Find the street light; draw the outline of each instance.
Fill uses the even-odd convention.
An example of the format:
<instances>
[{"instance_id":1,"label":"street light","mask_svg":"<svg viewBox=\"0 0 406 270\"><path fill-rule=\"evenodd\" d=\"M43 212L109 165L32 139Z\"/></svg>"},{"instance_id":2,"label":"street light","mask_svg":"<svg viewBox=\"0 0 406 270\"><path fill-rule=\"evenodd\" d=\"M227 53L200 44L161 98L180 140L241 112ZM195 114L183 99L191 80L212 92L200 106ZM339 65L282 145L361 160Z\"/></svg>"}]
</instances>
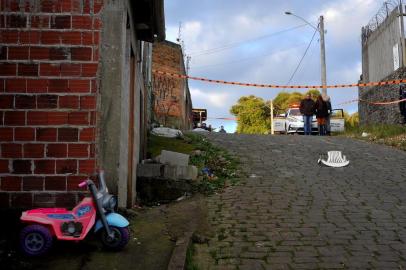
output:
<instances>
[{"instance_id":1,"label":"street light","mask_svg":"<svg viewBox=\"0 0 406 270\"><path fill-rule=\"evenodd\" d=\"M303 18L289 11L286 11L285 14L287 15L291 15L303 21L314 29L319 32L320 36L320 47L321 53L320 51L321 65L321 78L322 90L322 94L327 95L326 80L326 70L325 49L324 28L324 17L320 16L319 20L319 24L318 27L315 26Z\"/></svg>"}]
</instances>

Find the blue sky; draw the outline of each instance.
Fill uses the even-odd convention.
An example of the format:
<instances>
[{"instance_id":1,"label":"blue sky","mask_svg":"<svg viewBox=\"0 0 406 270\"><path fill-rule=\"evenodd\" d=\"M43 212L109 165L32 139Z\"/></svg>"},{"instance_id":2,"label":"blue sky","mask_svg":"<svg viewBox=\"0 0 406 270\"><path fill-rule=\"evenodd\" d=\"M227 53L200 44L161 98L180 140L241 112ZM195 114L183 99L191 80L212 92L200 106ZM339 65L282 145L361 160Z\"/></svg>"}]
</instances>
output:
<instances>
[{"instance_id":1,"label":"blue sky","mask_svg":"<svg viewBox=\"0 0 406 270\"><path fill-rule=\"evenodd\" d=\"M308 26L303 26L303 22L292 16L285 15L284 11L291 11L316 25L320 14L325 17L326 38L327 79L328 84L354 83L358 81L361 71L361 27L367 24L384 2L380 0L260 0L202 0L196 1L174 0L165 0L166 31L167 39L176 42L180 21L182 25L182 37L186 53L191 56L190 75L215 79L255 83L278 84L286 84L296 67L314 33L314 29ZM263 89L213 84L189 80L189 84L194 108L208 108L208 118L230 117L229 109L241 96L254 94L268 100L274 98L281 89ZM306 56L290 85L320 84L320 46L317 34ZM341 107L350 112L357 111L357 103L339 106L339 103L358 98L358 88L328 89L334 107ZM235 123L228 121L208 120L215 128L224 125L228 131L234 131Z\"/></svg>"}]
</instances>

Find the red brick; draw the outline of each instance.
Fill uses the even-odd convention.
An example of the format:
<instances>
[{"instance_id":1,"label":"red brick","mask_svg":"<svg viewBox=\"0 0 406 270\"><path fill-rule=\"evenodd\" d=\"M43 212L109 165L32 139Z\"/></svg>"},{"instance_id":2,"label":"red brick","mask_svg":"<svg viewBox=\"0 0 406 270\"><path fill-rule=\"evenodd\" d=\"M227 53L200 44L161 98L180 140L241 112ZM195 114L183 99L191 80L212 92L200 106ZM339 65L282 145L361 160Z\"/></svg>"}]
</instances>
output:
<instances>
[{"instance_id":1,"label":"red brick","mask_svg":"<svg viewBox=\"0 0 406 270\"><path fill-rule=\"evenodd\" d=\"M69 48L50 48L49 59L52 60L67 60L69 56L70 52L69 53Z\"/></svg>"},{"instance_id":2,"label":"red brick","mask_svg":"<svg viewBox=\"0 0 406 270\"><path fill-rule=\"evenodd\" d=\"M57 207L61 207L72 208L77 204L76 194L66 193L64 194L55 194L55 204Z\"/></svg>"},{"instance_id":3,"label":"red brick","mask_svg":"<svg viewBox=\"0 0 406 270\"><path fill-rule=\"evenodd\" d=\"M84 14L88 14L92 12L93 10L93 8L90 2L92 0L84 0L83 3L83 12ZM78 1L80 0L75 0Z\"/></svg>"},{"instance_id":4,"label":"red brick","mask_svg":"<svg viewBox=\"0 0 406 270\"><path fill-rule=\"evenodd\" d=\"M93 61L97 62L98 60L99 62L99 50L96 48L95 47L93 54Z\"/></svg>"},{"instance_id":5,"label":"red brick","mask_svg":"<svg viewBox=\"0 0 406 270\"><path fill-rule=\"evenodd\" d=\"M69 91L72 92L90 92L90 80L69 80Z\"/></svg>"},{"instance_id":6,"label":"red brick","mask_svg":"<svg viewBox=\"0 0 406 270\"><path fill-rule=\"evenodd\" d=\"M102 22L100 18L96 17L94 17L93 20L93 29L97 29L97 30L101 29L102 25Z\"/></svg>"},{"instance_id":7,"label":"red brick","mask_svg":"<svg viewBox=\"0 0 406 270\"><path fill-rule=\"evenodd\" d=\"M48 112L36 111L29 111L27 117L27 121L28 125L47 125L48 123Z\"/></svg>"},{"instance_id":8,"label":"red brick","mask_svg":"<svg viewBox=\"0 0 406 270\"><path fill-rule=\"evenodd\" d=\"M55 142L57 139L57 129L55 128L37 128L36 131L36 140L39 141L44 141Z\"/></svg>"},{"instance_id":9,"label":"red brick","mask_svg":"<svg viewBox=\"0 0 406 270\"><path fill-rule=\"evenodd\" d=\"M38 16L36 15L31 15L30 21L31 23L31 28L35 28L48 29L50 25L50 21L49 16L45 15Z\"/></svg>"},{"instance_id":10,"label":"red brick","mask_svg":"<svg viewBox=\"0 0 406 270\"><path fill-rule=\"evenodd\" d=\"M9 10L12 11L20 11L20 6L18 1L16 0L9 0L8 2L9 6Z\"/></svg>"},{"instance_id":11,"label":"red brick","mask_svg":"<svg viewBox=\"0 0 406 270\"><path fill-rule=\"evenodd\" d=\"M6 17L6 26L9 28L25 28L27 25L27 17L23 15L20 15L12 14L7 16Z\"/></svg>"},{"instance_id":12,"label":"red brick","mask_svg":"<svg viewBox=\"0 0 406 270\"><path fill-rule=\"evenodd\" d=\"M14 108L14 96L12 95L0 95L0 109L10 109Z\"/></svg>"},{"instance_id":13,"label":"red brick","mask_svg":"<svg viewBox=\"0 0 406 270\"><path fill-rule=\"evenodd\" d=\"M61 40L60 36L60 32L54 31L42 31L41 34L41 43L44 44L49 45L60 44Z\"/></svg>"},{"instance_id":14,"label":"red brick","mask_svg":"<svg viewBox=\"0 0 406 270\"><path fill-rule=\"evenodd\" d=\"M38 95L37 98L37 108L40 109L46 109L57 108L58 104L58 96L56 95Z\"/></svg>"},{"instance_id":15,"label":"red brick","mask_svg":"<svg viewBox=\"0 0 406 270\"><path fill-rule=\"evenodd\" d=\"M89 0L81 1L83 0L72 0L72 13L82 13L82 1L83 3L83 7L85 6L85 2Z\"/></svg>"},{"instance_id":16,"label":"red brick","mask_svg":"<svg viewBox=\"0 0 406 270\"><path fill-rule=\"evenodd\" d=\"M68 76L75 77L80 76L81 72L81 65L79 64L63 63L65 64L61 64L61 75L64 76Z\"/></svg>"},{"instance_id":17,"label":"red brick","mask_svg":"<svg viewBox=\"0 0 406 270\"><path fill-rule=\"evenodd\" d=\"M96 125L97 116L97 112L95 111L91 111L90 114L90 120L89 124L92 125Z\"/></svg>"},{"instance_id":18,"label":"red brick","mask_svg":"<svg viewBox=\"0 0 406 270\"><path fill-rule=\"evenodd\" d=\"M92 32L83 32L82 35L82 44L85 45L93 45L93 36Z\"/></svg>"},{"instance_id":19,"label":"red brick","mask_svg":"<svg viewBox=\"0 0 406 270\"><path fill-rule=\"evenodd\" d=\"M46 93L48 88L48 80L44 79L28 79L27 82L27 93Z\"/></svg>"},{"instance_id":20,"label":"red brick","mask_svg":"<svg viewBox=\"0 0 406 270\"><path fill-rule=\"evenodd\" d=\"M60 76L61 72L61 65L59 64L53 64L45 63L41 63L40 66L40 76Z\"/></svg>"},{"instance_id":21,"label":"red brick","mask_svg":"<svg viewBox=\"0 0 406 270\"><path fill-rule=\"evenodd\" d=\"M78 109L79 107L79 96L60 96L59 99L59 108L62 109Z\"/></svg>"},{"instance_id":22,"label":"red brick","mask_svg":"<svg viewBox=\"0 0 406 270\"><path fill-rule=\"evenodd\" d=\"M96 107L96 97L94 96L81 96L80 99L80 109L89 109L94 110Z\"/></svg>"},{"instance_id":23,"label":"red brick","mask_svg":"<svg viewBox=\"0 0 406 270\"><path fill-rule=\"evenodd\" d=\"M77 172L77 160L72 159L70 160L56 160L56 173L59 174L66 174L71 173L76 174Z\"/></svg>"},{"instance_id":24,"label":"red brick","mask_svg":"<svg viewBox=\"0 0 406 270\"><path fill-rule=\"evenodd\" d=\"M36 108L36 98L35 96L25 95L16 95L15 98L15 108L18 109L29 109Z\"/></svg>"},{"instance_id":25,"label":"red brick","mask_svg":"<svg viewBox=\"0 0 406 270\"><path fill-rule=\"evenodd\" d=\"M92 29L92 17L88 15L83 15L85 16L72 16L72 28L75 29Z\"/></svg>"},{"instance_id":26,"label":"red brick","mask_svg":"<svg viewBox=\"0 0 406 270\"><path fill-rule=\"evenodd\" d=\"M90 64L82 64L82 76L85 77L95 77L97 74L98 65L97 63L94 63Z\"/></svg>"},{"instance_id":27,"label":"red brick","mask_svg":"<svg viewBox=\"0 0 406 270\"><path fill-rule=\"evenodd\" d=\"M59 128L58 131L58 141L61 142L77 142L78 140L78 129L76 128Z\"/></svg>"},{"instance_id":28,"label":"red brick","mask_svg":"<svg viewBox=\"0 0 406 270\"><path fill-rule=\"evenodd\" d=\"M4 142L7 141L13 141L13 128L8 128L8 127L6 128L0 127L0 141Z\"/></svg>"},{"instance_id":29,"label":"red brick","mask_svg":"<svg viewBox=\"0 0 406 270\"><path fill-rule=\"evenodd\" d=\"M44 184L44 177L35 177L29 176L31 177L23 177L22 181L23 185L23 191L39 191L43 190Z\"/></svg>"},{"instance_id":30,"label":"red brick","mask_svg":"<svg viewBox=\"0 0 406 270\"><path fill-rule=\"evenodd\" d=\"M34 192L33 195L33 207L36 208L42 208L55 207L56 201L56 194L54 193Z\"/></svg>"},{"instance_id":31,"label":"red brick","mask_svg":"<svg viewBox=\"0 0 406 270\"><path fill-rule=\"evenodd\" d=\"M57 0L41 0L41 11L47 13L58 13L62 11L62 5L61 1Z\"/></svg>"},{"instance_id":32,"label":"red brick","mask_svg":"<svg viewBox=\"0 0 406 270\"><path fill-rule=\"evenodd\" d=\"M23 148L24 148L24 157L27 158L43 158L44 156L44 144L25 144Z\"/></svg>"},{"instance_id":33,"label":"red brick","mask_svg":"<svg viewBox=\"0 0 406 270\"><path fill-rule=\"evenodd\" d=\"M49 190L62 191L66 190L66 177L64 176L46 176L45 179L45 190Z\"/></svg>"},{"instance_id":34,"label":"red brick","mask_svg":"<svg viewBox=\"0 0 406 270\"><path fill-rule=\"evenodd\" d=\"M96 164L95 160L79 160L79 173L90 174L95 173L96 168Z\"/></svg>"},{"instance_id":35,"label":"red brick","mask_svg":"<svg viewBox=\"0 0 406 270\"><path fill-rule=\"evenodd\" d=\"M0 173L9 173L9 160L0 160Z\"/></svg>"},{"instance_id":36,"label":"red brick","mask_svg":"<svg viewBox=\"0 0 406 270\"><path fill-rule=\"evenodd\" d=\"M22 145L20 144L7 143L1 145L1 157L6 158L21 158L22 156Z\"/></svg>"},{"instance_id":37,"label":"red brick","mask_svg":"<svg viewBox=\"0 0 406 270\"><path fill-rule=\"evenodd\" d=\"M55 174L55 160L35 160L34 163L35 164L35 168L34 173L37 174Z\"/></svg>"},{"instance_id":38,"label":"red brick","mask_svg":"<svg viewBox=\"0 0 406 270\"><path fill-rule=\"evenodd\" d=\"M2 177L1 178L1 190L4 191L21 191L21 177L13 176L4 176Z\"/></svg>"},{"instance_id":39,"label":"red brick","mask_svg":"<svg viewBox=\"0 0 406 270\"><path fill-rule=\"evenodd\" d=\"M72 10L72 0L60 0L61 4L61 8L62 12L69 12L69 14Z\"/></svg>"},{"instance_id":40,"label":"red brick","mask_svg":"<svg viewBox=\"0 0 406 270\"><path fill-rule=\"evenodd\" d=\"M10 205L11 207L26 208L32 208L33 204L33 194L31 193L22 193L18 192L20 193L11 193L10 196Z\"/></svg>"},{"instance_id":41,"label":"red brick","mask_svg":"<svg viewBox=\"0 0 406 270\"><path fill-rule=\"evenodd\" d=\"M27 113L27 121L28 125L62 125L67 124L68 116L69 115L65 112L54 112L56 111L51 112L35 111L31 111Z\"/></svg>"},{"instance_id":42,"label":"red brick","mask_svg":"<svg viewBox=\"0 0 406 270\"><path fill-rule=\"evenodd\" d=\"M95 129L93 128L85 128L80 131L80 141L86 141L91 142L95 141Z\"/></svg>"},{"instance_id":43,"label":"red brick","mask_svg":"<svg viewBox=\"0 0 406 270\"><path fill-rule=\"evenodd\" d=\"M94 14L98 14L101 10L103 6L103 0L94 0L93 9L94 7Z\"/></svg>"},{"instance_id":44,"label":"red brick","mask_svg":"<svg viewBox=\"0 0 406 270\"><path fill-rule=\"evenodd\" d=\"M98 31L94 31L96 32L93 32L93 44L97 45L100 44L100 33Z\"/></svg>"},{"instance_id":45,"label":"red brick","mask_svg":"<svg viewBox=\"0 0 406 270\"><path fill-rule=\"evenodd\" d=\"M32 173L31 168L32 163L31 160L13 160L13 173L16 174L30 174Z\"/></svg>"},{"instance_id":46,"label":"red brick","mask_svg":"<svg viewBox=\"0 0 406 270\"><path fill-rule=\"evenodd\" d=\"M61 39L63 44L75 45L79 45L82 44L82 33L78 31L73 31L69 32L65 32L61 33Z\"/></svg>"},{"instance_id":47,"label":"red brick","mask_svg":"<svg viewBox=\"0 0 406 270\"><path fill-rule=\"evenodd\" d=\"M53 79L49 80L49 92L55 92L57 93L68 92L69 87L68 84L68 80L60 79Z\"/></svg>"},{"instance_id":48,"label":"red brick","mask_svg":"<svg viewBox=\"0 0 406 270\"><path fill-rule=\"evenodd\" d=\"M69 144L68 147L68 157L85 158L89 156L89 145L87 144Z\"/></svg>"},{"instance_id":49,"label":"red brick","mask_svg":"<svg viewBox=\"0 0 406 270\"><path fill-rule=\"evenodd\" d=\"M14 139L17 141L33 141L35 138L35 129L33 128L21 128L17 127L14 131Z\"/></svg>"},{"instance_id":50,"label":"red brick","mask_svg":"<svg viewBox=\"0 0 406 270\"><path fill-rule=\"evenodd\" d=\"M72 47L71 50L71 60L76 61L90 61L92 58L92 48L88 47Z\"/></svg>"},{"instance_id":51,"label":"red brick","mask_svg":"<svg viewBox=\"0 0 406 270\"><path fill-rule=\"evenodd\" d=\"M31 47L30 50L30 59L33 60L48 60L49 58L50 52L50 48L46 47Z\"/></svg>"},{"instance_id":52,"label":"red brick","mask_svg":"<svg viewBox=\"0 0 406 270\"><path fill-rule=\"evenodd\" d=\"M18 75L21 76L38 76L38 64L24 64L20 63L18 66Z\"/></svg>"},{"instance_id":53,"label":"red brick","mask_svg":"<svg viewBox=\"0 0 406 270\"><path fill-rule=\"evenodd\" d=\"M14 76L16 75L17 65L13 63L0 63L0 76Z\"/></svg>"},{"instance_id":54,"label":"red brick","mask_svg":"<svg viewBox=\"0 0 406 270\"><path fill-rule=\"evenodd\" d=\"M68 120L68 124L73 125L88 125L89 123L89 113L87 112L69 112Z\"/></svg>"},{"instance_id":55,"label":"red brick","mask_svg":"<svg viewBox=\"0 0 406 270\"><path fill-rule=\"evenodd\" d=\"M21 31L19 34L19 43L22 44L36 44L40 43L41 36L41 32L37 31Z\"/></svg>"},{"instance_id":56,"label":"red brick","mask_svg":"<svg viewBox=\"0 0 406 270\"><path fill-rule=\"evenodd\" d=\"M83 176L68 176L67 179L67 190L72 191L81 190L85 191L86 189L78 187L78 185L86 179L89 177Z\"/></svg>"},{"instance_id":57,"label":"red brick","mask_svg":"<svg viewBox=\"0 0 406 270\"><path fill-rule=\"evenodd\" d=\"M8 92L26 92L26 79L7 79L6 82L6 86L5 91Z\"/></svg>"},{"instance_id":58,"label":"red brick","mask_svg":"<svg viewBox=\"0 0 406 270\"><path fill-rule=\"evenodd\" d=\"M95 154L96 150L95 144L91 144L90 146L90 150L89 157L91 158L95 158Z\"/></svg>"},{"instance_id":59,"label":"red brick","mask_svg":"<svg viewBox=\"0 0 406 270\"><path fill-rule=\"evenodd\" d=\"M70 29L71 27L71 16L67 15L59 15L57 16L52 16L51 19L51 28L54 29Z\"/></svg>"},{"instance_id":60,"label":"red brick","mask_svg":"<svg viewBox=\"0 0 406 270\"><path fill-rule=\"evenodd\" d=\"M0 60L7 60L7 48L6 46L2 46L1 48L0 46Z\"/></svg>"},{"instance_id":61,"label":"red brick","mask_svg":"<svg viewBox=\"0 0 406 270\"><path fill-rule=\"evenodd\" d=\"M24 126L25 124L25 112L23 111L6 111L4 117L4 121L5 125L12 126Z\"/></svg>"},{"instance_id":62,"label":"red brick","mask_svg":"<svg viewBox=\"0 0 406 270\"><path fill-rule=\"evenodd\" d=\"M48 144L47 149L47 157L51 157L60 158L67 157L67 145L65 144Z\"/></svg>"},{"instance_id":63,"label":"red brick","mask_svg":"<svg viewBox=\"0 0 406 270\"><path fill-rule=\"evenodd\" d=\"M29 47L9 47L8 50L8 59L11 60L25 60L29 59Z\"/></svg>"},{"instance_id":64,"label":"red brick","mask_svg":"<svg viewBox=\"0 0 406 270\"><path fill-rule=\"evenodd\" d=\"M16 30L2 30L2 35L0 35L0 42L4 44L16 44L18 41L18 31Z\"/></svg>"}]
</instances>

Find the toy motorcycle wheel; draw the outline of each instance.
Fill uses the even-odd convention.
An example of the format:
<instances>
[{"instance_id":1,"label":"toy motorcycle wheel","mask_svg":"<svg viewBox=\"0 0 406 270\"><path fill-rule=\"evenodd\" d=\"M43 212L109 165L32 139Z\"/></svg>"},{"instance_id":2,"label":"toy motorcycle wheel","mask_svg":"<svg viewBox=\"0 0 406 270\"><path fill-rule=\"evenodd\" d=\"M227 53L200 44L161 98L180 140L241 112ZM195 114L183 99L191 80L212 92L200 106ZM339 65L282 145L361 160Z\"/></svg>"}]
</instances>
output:
<instances>
[{"instance_id":1,"label":"toy motorcycle wheel","mask_svg":"<svg viewBox=\"0 0 406 270\"><path fill-rule=\"evenodd\" d=\"M126 246L129 241L130 237L130 233L128 227L123 228L110 226L110 230L111 230L113 234L113 238L111 240L108 236L105 230L103 229L102 228L101 236L101 240L104 246L108 249L117 251L122 249Z\"/></svg>"},{"instance_id":2,"label":"toy motorcycle wheel","mask_svg":"<svg viewBox=\"0 0 406 270\"><path fill-rule=\"evenodd\" d=\"M48 252L52 245L53 239L49 229L44 226L40 225L29 225L22 230L20 234L20 246L24 254L31 256L38 256L43 255Z\"/></svg>"}]
</instances>

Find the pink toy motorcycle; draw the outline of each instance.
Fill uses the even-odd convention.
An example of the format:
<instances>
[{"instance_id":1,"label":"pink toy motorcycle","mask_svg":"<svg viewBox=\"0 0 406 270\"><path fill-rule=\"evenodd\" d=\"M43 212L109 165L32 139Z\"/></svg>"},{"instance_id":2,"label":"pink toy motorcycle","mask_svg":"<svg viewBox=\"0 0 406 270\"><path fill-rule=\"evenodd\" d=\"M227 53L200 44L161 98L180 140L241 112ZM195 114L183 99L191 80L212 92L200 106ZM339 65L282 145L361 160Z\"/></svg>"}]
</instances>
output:
<instances>
[{"instance_id":1,"label":"pink toy motorcycle","mask_svg":"<svg viewBox=\"0 0 406 270\"><path fill-rule=\"evenodd\" d=\"M100 187L98 191L92 180L88 179L80 183L79 187L88 186L92 197L85 197L71 212L63 208L43 208L35 209L23 212L20 220L28 225L20 232L20 245L23 252L29 256L37 256L45 254L51 248L54 236L59 240L78 241L83 240L92 229L96 233L100 233L101 242L107 248L113 250L120 250L126 246L130 239L130 235L128 227L129 223L127 219L120 215L114 212L117 202L115 197L108 193L104 178L104 172L99 172L100 183Z\"/></svg>"}]
</instances>

